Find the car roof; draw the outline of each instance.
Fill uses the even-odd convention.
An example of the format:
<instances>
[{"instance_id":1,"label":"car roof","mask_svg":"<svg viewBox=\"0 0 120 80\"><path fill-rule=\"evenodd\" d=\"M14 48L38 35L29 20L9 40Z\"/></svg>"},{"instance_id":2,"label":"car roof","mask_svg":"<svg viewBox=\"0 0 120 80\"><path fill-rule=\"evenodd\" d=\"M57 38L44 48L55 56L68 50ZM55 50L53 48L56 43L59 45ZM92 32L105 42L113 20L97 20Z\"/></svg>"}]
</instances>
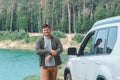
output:
<instances>
[{"instance_id":1,"label":"car roof","mask_svg":"<svg viewBox=\"0 0 120 80\"><path fill-rule=\"evenodd\" d=\"M120 23L120 16L114 16L116 17L105 18L107 19L100 20L95 23L92 28L95 27L102 25L114 23Z\"/></svg>"}]
</instances>

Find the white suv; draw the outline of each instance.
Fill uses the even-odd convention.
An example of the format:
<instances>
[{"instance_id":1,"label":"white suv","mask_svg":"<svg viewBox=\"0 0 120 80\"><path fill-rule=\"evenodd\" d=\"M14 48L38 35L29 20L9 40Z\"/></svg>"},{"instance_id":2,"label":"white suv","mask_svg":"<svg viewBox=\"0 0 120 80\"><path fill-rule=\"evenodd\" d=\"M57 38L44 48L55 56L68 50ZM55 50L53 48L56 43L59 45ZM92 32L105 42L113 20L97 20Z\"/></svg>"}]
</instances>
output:
<instances>
[{"instance_id":1,"label":"white suv","mask_svg":"<svg viewBox=\"0 0 120 80\"><path fill-rule=\"evenodd\" d=\"M74 47L68 48L68 55L70 55L66 66L64 72L64 80L120 80L120 60L120 16L115 16L117 17L113 17L101 20L96 22L91 29L90 29L81 43L80 47L78 50L75 48Z\"/></svg>"}]
</instances>

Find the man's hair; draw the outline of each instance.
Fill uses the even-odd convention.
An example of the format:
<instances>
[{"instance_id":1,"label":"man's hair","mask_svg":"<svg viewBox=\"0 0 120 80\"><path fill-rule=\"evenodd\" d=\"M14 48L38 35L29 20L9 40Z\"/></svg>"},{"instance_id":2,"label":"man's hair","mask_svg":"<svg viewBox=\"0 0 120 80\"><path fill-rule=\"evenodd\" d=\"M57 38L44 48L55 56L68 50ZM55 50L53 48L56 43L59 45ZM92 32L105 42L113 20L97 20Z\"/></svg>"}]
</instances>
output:
<instances>
[{"instance_id":1,"label":"man's hair","mask_svg":"<svg viewBox=\"0 0 120 80\"><path fill-rule=\"evenodd\" d=\"M47 24L43 24L45 25L42 25L42 29L48 27L50 28L51 27Z\"/></svg>"}]
</instances>

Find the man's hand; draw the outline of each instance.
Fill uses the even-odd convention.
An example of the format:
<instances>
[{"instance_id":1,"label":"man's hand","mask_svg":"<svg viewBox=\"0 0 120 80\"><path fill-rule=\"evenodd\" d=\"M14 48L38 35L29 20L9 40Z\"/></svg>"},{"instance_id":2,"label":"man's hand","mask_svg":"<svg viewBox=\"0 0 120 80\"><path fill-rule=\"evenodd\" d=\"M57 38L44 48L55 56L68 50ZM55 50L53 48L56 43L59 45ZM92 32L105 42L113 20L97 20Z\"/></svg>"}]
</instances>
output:
<instances>
[{"instance_id":1,"label":"man's hand","mask_svg":"<svg viewBox=\"0 0 120 80\"><path fill-rule=\"evenodd\" d=\"M55 55L58 53L54 50L50 50L50 54Z\"/></svg>"},{"instance_id":2,"label":"man's hand","mask_svg":"<svg viewBox=\"0 0 120 80\"><path fill-rule=\"evenodd\" d=\"M49 62L51 55L48 55L45 59L46 62Z\"/></svg>"}]
</instances>

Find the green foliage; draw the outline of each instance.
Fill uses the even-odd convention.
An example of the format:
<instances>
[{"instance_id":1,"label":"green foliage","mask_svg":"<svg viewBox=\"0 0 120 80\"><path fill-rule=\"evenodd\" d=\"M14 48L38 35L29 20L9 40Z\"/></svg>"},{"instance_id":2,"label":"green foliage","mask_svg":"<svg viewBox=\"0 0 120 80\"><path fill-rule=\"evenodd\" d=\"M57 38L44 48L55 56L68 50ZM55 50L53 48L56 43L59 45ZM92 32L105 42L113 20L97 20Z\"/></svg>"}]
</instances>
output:
<instances>
[{"instance_id":1,"label":"green foliage","mask_svg":"<svg viewBox=\"0 0 120 80\"><path fill-rule=\"evenodd\" d=\"M20 32L14 31L16 32L8 31L0 31L0 41L3 40L13 40L11 41L19 40L23 40L27 43L31 43L36 41L38 38L39 37L41 36L33 36L29 37L29 34L23 30L18 31Z\"/></svg>"},{"instance_id":2,"label":"green foliage","mask_svg":"<svg viewBox=\"0 0 120 80\"><path fill-rule=\"evenodd\" d=\"M28 39L30 43L33 42L34 42L41 36L31 36L33 37L29 37Z\"/></svg>"},{"instance_id":3,"label":"green foliage","mask_svg":"<svg viewBox=\"0 0 120 80\"><path fill-rule=\"evenodd\" d=\"M67 0L70 2L68 2L64 0L48 0L43 3L41 3L41 0L0 0L1 6L2 7L0 11L0 31L13 31L17 30L18 31L22 29L28 32L39 32L40 30L40 26L44 24L44 23L48 23L52 28L52 30L57 30L61 31L65 33L72 32L81 33L85 32L89 30L93 24L95 22L98 20L113 16L116 16L120 14L120 0L84 0L86 1L80 0ZM46 6L44 5L45 3L46 5ZM71 29L71 31L68 30ZM28 41L27 38L26 41ZM68 6L69 4L69 8ZM70 28L69 26L70 24Z\"/></svg>"},{"instance_id":4,"label":"green foliage","mask_svg":"<svg viewBox=\"0 0 120 80\"><path fill-rule=\"evenodd\" d=\"M98 20L100 20L104 18L106 13L105 14L105 9L102 7L98 7L95 13L95 18L96 22Z\"/></svg>"},{"instance_id":5,"label":"green foliage","mask_svg":"<svg viewBox=\"0 0 120 80\"><path fill-rule=\"evenodd\" d=\"M17 31L13 32L9 31L0 31L0 40L12 40L13 41L18 40L22 40L26 37L29 36L28 33L22 30L18 32Z\"/></svg>"},{"instance_id":6,"label":"green foliage","mask_svg":"<svg viewBox=\"0 0 120 80\"><path fill-rule=\"evenodd\" d=\"M27 22L28 18L26 14L25 16L24 13L26 11L18 11L17 14L17 18L16 22L17 30L23 29L26 30L27 26Z\"/></svg>"},{"instance_id":7,"label":"green foliage","mask_svg":"<svg viewBox=\"0 0 120 80\"><path fill-rule=\"evenodd\" d=\"M24 39L24 38L29 36L27 32L23 31L18 31L20 32L15 31L15 32L11 34L11 40L20 40Z\"/></svg>"},{"instance_id":8,"label":"green foliage","mask_svg":"<svg viewBox=\"0 0 120 80\"><path fill-rule=\"evenodd\" d=\"M29 36L25 36L25 38L24 38L26 43L27 43L31 42L29 40Z\"/></svg>"},{"instance_id":9,"label":"green foliage","mask_svg":"<svg viewBox=\"0 0 120 80\"><path fill-rule=\"evenodd\" d=\"M62 54L61 55L60 54L61 58L63 64L66 63L67 59L68 61L67 50L64 50Z\"/></svg>"},{"instance_id":10,"label":"green foliage","mask_svg":"<svg viewBox=\"0 0 120 80\"><path fill-rule=\"evenodd\" d=\"M81 32L82 20L82 16L80 16L76 18L75 26L75 30L78 34L79 33Z\"/></svg>"},{"instance_id":11,"label":"green foliage","mask_svg":"<svg viewBox=\"0 0 120 80\"><path fill-rule=\"evenodd\" d=\"M9 41L11 34L10 36L11 32L4 31L0 31L0 40L4 40L8 39Z\"/></svg>"},{"instance_id":12,"label":"green foliage","mask_svg":"<svg viewBox=\"0 0 120 80\"><path fill-rule=\"evenodd\" d=\"M63 32L59 31L53 31L51 34L56 37L59 38L66 38L66 36Z\"/></svg>"},{"instance_id":13,"label":"green foliage","mask_svg":"<svg viewBox=\"0 0 120 80\"><path fill-rule=\"evenodd\" d=\"M116 15L120 15L120 2L115 9L114 15L115 14Z\"/></svg>"},{"instance_id":14,"label":"green foliage","mask_svg":"<svg viewBox=\"0 0 120 80\"><path fill-rule=\"evenodd\" d=\"M77 34L71 39L78 42L79 44L81 42L84 37L83 35Z\"/></svg>"}]
</instances>

